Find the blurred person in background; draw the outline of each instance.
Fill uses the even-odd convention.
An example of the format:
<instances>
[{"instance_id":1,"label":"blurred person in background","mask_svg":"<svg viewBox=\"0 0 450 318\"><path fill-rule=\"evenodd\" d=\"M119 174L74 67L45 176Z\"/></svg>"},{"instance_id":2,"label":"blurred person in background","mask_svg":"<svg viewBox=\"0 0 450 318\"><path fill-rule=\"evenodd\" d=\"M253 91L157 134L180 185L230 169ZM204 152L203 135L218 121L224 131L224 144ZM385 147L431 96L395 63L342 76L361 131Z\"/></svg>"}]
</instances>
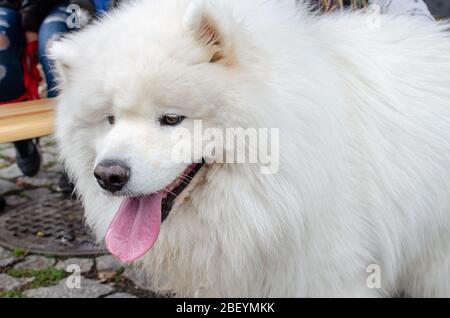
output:
<instances>
[{"instance_id":1,"label":"blurred person in background","mask_svg":"<svg viewBox=\"0 0 450 318\"><path fill-rule=\"evenodd\" d=\"M37 53L37 33L43 14L42 8L38 8L36 3L32 1L0 0L0 107L3 104L35 99L39 97L38 90L38 85L40 77L37 67L38 60ZM16 161L23 174L27 176L33 176L37 174L39 170L41 159L38 148L37 142L33 140L16 141L14 144L16 151ZM0 198L0 211L4 208L6 204L3 198ZM49 3L52 1L45 1Z\"/></svg>"},{"instance_id":2,"label":"blurred person in background","mask_svg":"<svg viewBox=\"0 0 450 318\"><path fill-rule=\"evenodd\" d=\"M72 1L60 1L52 7L50 11L42 23L39 32L39 58L43 68L46 80L47 88L47 97L51 98L56 97L58 93L56 87L55 75L53 71L53 66L50 58L47 53L49 48L54 41L56 41L67 32L75 31L82 28L86 25L93 19L104 14L112 8L118 5L120 1L114 0L74 0ZM67 197L71 196L74 190L74 186L65 172L63 172L59 181L59 190ZM72 4L78 5L78 7L68 6ZM78 8L81 10L76 10Z\"/></svg>"},{"instance_id":3,"label":"blurred person in background","mask_svg":"<svg viewBox=\"0 0 450 318\"><path fill-rule=\"evenodd\" d=\"M5 104L35 99L39 98L38 88L41 77L37 67L39 62L39 48L38 39L41 43L47 41L46 37L50 37L55 33L61 31L61 26L51 23L46 23L45 27L41 27L43 21L51 22L57 19L61 10L65 11L66 1L48 0L0 0L0 104ZM14 144L16 151L16 161L23 174L30 177L35 176L39 171L41 159L37 140L30 139L16 142ZM52 81L52 76L45 58L41 58L42 65ZM40 28L43 34L39 39ZM65 19L62 24L66 23Z\"/></svg>"},{"instance_id":4,"label":"blurred person in background","mask_svg":"<svg viewBox=\"0 0 450 318\"><path fill-rule=\"evenodd\" d=\"M51 43L65 33L78 29L86 24L97 15L103 14L110 8L117 5L118 1L110 0L27 0L0 0L0 105L30 100L39 98L38 88L41 78L37 65L40 61L44 72L47 85L47 97L54 97L58 94L55 89L55 79L51 62L46 53ZM30 177L35 176L39 171L41 163L41 156L39 151L38 138L14 142L16 153L16 161L23 174ZM68 22L69 15L73 12L67 9L70 4L75 4L80 7L82 15L77 17L78 23L75 28L70 28ZM72 192L73 188L64 175L59 185L63 185L63 192ZM4 208L6 203L0 196L0 211Z\"/></svg>"},{"instance_id":5,"label":"blurred person in background","mask_svg":"<svg viewBox=\"0 0 450 318\"><path fill-rule=\"evenodd\" d=\"M53 71L52 62L47 55L48 49L51 46L52 42L57 40L67 32L75 31L84 27L94 18L102 15L112 8L118 5L119 1L115 0L75 0L67 1L57 1L50 9L42 23L39 30L39 55L40 61L43 67L47 85L47 95L49 98L57 96L55 79ZM78 7L68 5L76 4ZM73 10L78 8L81 10Z\"/></svg>"},{"instance_id":6,"label":"blurred person in background","mask_svg":"<svg viewBox=\"0 0 450 318\"><path fill-rule=\"evenodd\" d=\"M45 14L44 8L36 3L44 1L32 1L0 0L0 104L3 104L35 99L39 98L38 87L40 76L37 67L38 61L37 48L38 30L41 22ZM16 150L16 156L17 164L25 176L33 176L37 174L39 170L41 160L36 140L25 140L14 143ZM50 4L52 1L45 1L46 4Z\"/></svg>"}]
</instances>

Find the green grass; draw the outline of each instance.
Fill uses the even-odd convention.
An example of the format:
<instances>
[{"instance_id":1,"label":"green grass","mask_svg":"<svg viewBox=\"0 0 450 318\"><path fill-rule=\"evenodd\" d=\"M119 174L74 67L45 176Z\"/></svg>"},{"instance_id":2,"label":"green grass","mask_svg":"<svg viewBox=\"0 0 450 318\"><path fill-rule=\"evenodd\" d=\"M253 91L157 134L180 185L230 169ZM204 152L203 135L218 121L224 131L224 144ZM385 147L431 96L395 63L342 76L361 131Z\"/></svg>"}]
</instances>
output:
<instances>
[{"instance_id":1,"label":"green grass","mask_svg":"<svg viewBox=\"0 0 450 318\"><path fill-rule=\"evenodd\" d=\"M13 253L14 258L15 257L22 257L27 255L28 253L28 251L22 248L15 248L12 253Z\"/></svg>"},{"instance_id":2,"label":"green grass","mask_svg":"<svg viewBox=\"0 0 450 318\"><path fill-rule=\"evenodd\" d=\"M125 272L125 268L123 267L119 267L121 268L117 269L115 274L114 281L115 283L119 283L120 282L122 278L122 274Z\"/></svg>"},{"instance_id":3,"label":"green grass","mask_svg":"<svg viewBox=\"0 0 450 318\"><path fill-rule=\"evenodd\" d=\"M12 290L14 291L6 291L0 292L0 298L25 298L21 291Z\"/></svg>"},{"instance_id":4,"label":"green grass","mask_svg":"<svg viewBox=\"0 0 450 318\"><path fill-rule=\"evenodd\" d=\"M6 272L10 275L17 278L22 277L34 277L34 281L27 285L27 288L36 288L54 285L60 281L60 280L64 279L71 274L62 269L49 268L41 270L21 270L12 268Z\"/></svg>"}]
</instances>

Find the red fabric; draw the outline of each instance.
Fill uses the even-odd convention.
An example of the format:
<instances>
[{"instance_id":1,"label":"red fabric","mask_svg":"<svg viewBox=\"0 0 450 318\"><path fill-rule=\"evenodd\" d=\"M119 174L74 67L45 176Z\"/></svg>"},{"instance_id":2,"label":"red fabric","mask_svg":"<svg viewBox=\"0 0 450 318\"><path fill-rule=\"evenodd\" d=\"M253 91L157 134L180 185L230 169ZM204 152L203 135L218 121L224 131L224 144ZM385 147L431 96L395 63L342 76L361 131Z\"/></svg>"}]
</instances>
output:
<instances>
[{"instance_id":1,"label":"red fabric","mask_svg":"<svg viewBox=\"0 0 450 318\"><path fill-rule=\"evenodd\" d=\"M24 74L23 73L24 81L25 93L21 96L16 99L5 102L0 102L0 105L15 103L30 100L39 99L38 87L40 82L42 78L37 67L39 62L38 59L38 42L36 41L27 43L22 59L22 63Z\"/></svg>"},{"instance_id":2,"label":"red fabric","mask_svg":"<svg viewBox=\"0 0 450 318\"><path fill-rule=\"evenodd\" d=\"M38 59L38 44L36 40L32 42L28 42L26 46L22 61L24 72L24 77L25 95L27 100L39 99L39 95L38 90L39 83L42 79L39 72L37 66L39 62Z\"/></svg>"}]
</instances>

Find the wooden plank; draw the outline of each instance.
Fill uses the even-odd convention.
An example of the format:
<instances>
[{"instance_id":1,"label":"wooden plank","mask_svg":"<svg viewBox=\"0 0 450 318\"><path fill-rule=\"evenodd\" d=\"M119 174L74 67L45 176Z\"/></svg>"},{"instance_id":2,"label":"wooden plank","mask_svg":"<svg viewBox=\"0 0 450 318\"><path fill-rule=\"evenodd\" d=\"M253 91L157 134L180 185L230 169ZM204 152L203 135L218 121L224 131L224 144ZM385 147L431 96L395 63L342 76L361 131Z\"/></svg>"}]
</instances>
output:
<instances>
[{"instance_id":1,"label":"wooden plank","mask_svg":"<svg viewBox=\"0 0 450 318\"><path fill-rule=\"evenodd\" d=\"M51 99L42 99L33 101L10 104L0 105L0 143L5 143L38 137L45 136L53 133L54 129L54 116L55 100Z\"/></svg>"}]
</instances>

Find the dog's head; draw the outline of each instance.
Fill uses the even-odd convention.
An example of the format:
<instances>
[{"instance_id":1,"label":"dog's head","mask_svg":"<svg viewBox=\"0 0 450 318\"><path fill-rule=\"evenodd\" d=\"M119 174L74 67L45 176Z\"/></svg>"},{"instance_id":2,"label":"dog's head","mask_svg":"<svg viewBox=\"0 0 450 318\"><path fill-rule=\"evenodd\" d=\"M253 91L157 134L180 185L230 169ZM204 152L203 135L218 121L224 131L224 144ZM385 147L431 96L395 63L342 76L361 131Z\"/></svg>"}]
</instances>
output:
<instances>
[{"instance_id":1,"label":"dog's head","mask_svg":"<svg viewBox=\"0 0 450 318\"><path fill-rule=\"evenodd\" d=\"M189 161L174 157L174 149L181 145L190 150L193 140L175 138L177 130L194 134L194 123L200 121L203 127L244 127L252 124L246 121L253 117L242 115L250 110L243 107L243 99L258 96L257 92L250 96L241 96L242 87L253 85L248 67L252 60L259 58L246 37L245 25L234 18L224 2L220 8L205 1L148 1L120 9L97 24L54 44L51 49L60 78L61 93L58 111L57 130L62 156L88 207L91 203L87 200L121 202L116 215L105 215L102 223L110 223L106 235L107 247L124 261L132 261L140 257L154 245L162 223L175 205L182 210L181 196L193 186L193 180L205 169L203 152L189 154ZM88 220L101 218L88 216ZM103 211L87 211L99 214Z\"/></svg>"}]
</instances>

